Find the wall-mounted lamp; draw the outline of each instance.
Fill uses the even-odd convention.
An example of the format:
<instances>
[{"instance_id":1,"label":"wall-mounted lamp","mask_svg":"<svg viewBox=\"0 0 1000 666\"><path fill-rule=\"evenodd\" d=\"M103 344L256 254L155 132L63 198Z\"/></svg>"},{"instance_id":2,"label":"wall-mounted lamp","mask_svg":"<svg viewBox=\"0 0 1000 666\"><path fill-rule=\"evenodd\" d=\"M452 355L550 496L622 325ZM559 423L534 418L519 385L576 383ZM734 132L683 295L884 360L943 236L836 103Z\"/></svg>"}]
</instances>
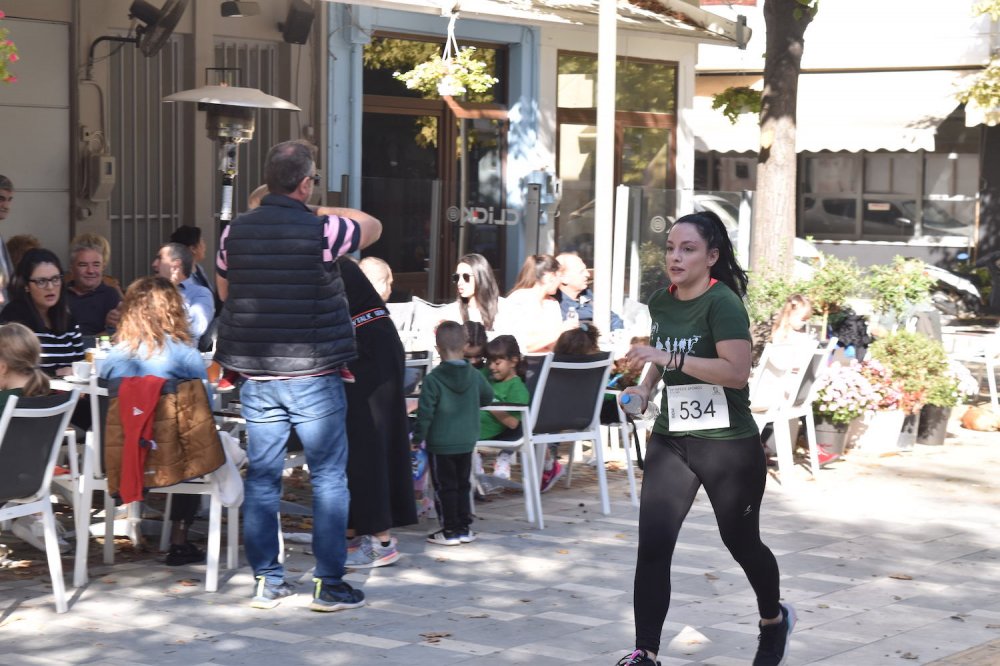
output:
<instances>
[{"instance_id":1,"label":"wall-mounted lamp","mask_svg":"<svg viewBox=\"0 0 1000 666\"><path fill-rule=\"evenodd\" d=\"M252 1L240 1L228 0L221 3L220 12L222 17L242 17L258 15L260 11L259 3Z\"/></svg>"},{"instance_id":2,"label":"wall-mounted lamp","mask_svg":"<svg viewBox=\"0 0 1000 666\"><path fill-rule=\"evenodd\" d=\"M206 128L209 138L219 142L219 169L223 174L223 186L220 219L226 221L232 220L232 200L234 179L238 171L237 164L238 144L251 141L255 127L254 108L279 109L301 111L299 107L283 99L266 94L257 89L222 85L209 85L201 88L177 92L163 98L163 102L194 102L198 104L198 109L206 111Z\"/></svg>"}]
</instances>

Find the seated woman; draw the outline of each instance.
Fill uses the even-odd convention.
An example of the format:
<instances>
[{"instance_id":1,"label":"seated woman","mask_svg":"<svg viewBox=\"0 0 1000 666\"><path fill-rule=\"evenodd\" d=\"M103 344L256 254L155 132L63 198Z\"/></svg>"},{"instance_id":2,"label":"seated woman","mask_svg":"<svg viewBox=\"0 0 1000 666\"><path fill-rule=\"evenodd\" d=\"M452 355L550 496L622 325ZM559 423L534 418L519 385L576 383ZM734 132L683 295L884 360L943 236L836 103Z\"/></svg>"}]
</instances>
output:
<instances>
[{"instance_id":1,"label":"seated woman","mask_svg":"<svg viewBox=\"0 0 1000 666\"><path fill-rule=\"evenodd\" d=\"M563 321L561 308L553 296L559 289L561 283L558 273L560 264L550 255L533 255L526 259L513 290L507 296L507 308L511 313L517 312L517 320L509 323L511 331L515 334L523 349L528 352L542 352L552 350L556 341L563 332L576 326L576 321Z\"/></svg>"},{"instance_id":2,"label":"seated woman","mask_svg":"<svg viewBox=\"0 0 1000 666\"><path fill-rule=\"evenodd\" d=\"M9 323L0 326L0 413L2 413L10 397L16 396L31 397L47 395L49 391L49 379L38 367L41 349L38 340L31 330L19 323ZM21 539L44 552L45 548L42 523L38 513L13 519L12 532ZM66 552L70 545L59 535L58 540L61 552Z\"/></svg>"},{"instance_id":3,"label":"seated woman","mask_svg":"<svg viewBox=\"0 0 1000 666\"><path fill-rule=\"evenodd\" d=\"M471 321L481 323L487 332L499 331L507 309L505 299L499 296L499 289L491 267L487 259L480 254L472 253L461 257L456 266L456 272L451 276L457 292L456 300L440 311L443 319L464 324Z\"/></svg>"},{"instance_id":4,"label":"seated woman","mask_svg":"<svg viewBox=\"0 0 1000 666\"><path fill-rule=\"evenodd\" d=\"M102 364L99 376L110 379L151 375L176 380L201 379L208 385L206 367L201 355L192 345L192 338L183 299L171 282L158 276L147 276L134 281L126 291L114 346ZM166 565L171 566L205 562L205 552L188 541L188 531L200 504L200 495L177 494L173 499L170 518L173 523L170 549L166 558Z\"/></svg>"},{"instance_id":5,"label":"seated woman","mask_svg":"<svg viewBox=\"0 0 1000 666\"><path fill-rule=\"evenodd\" d=\"M11 303L0 312L0 323L16 322L25 325L35 333L41 346L40 368L49 375L64 376L72 373L72 363L84 360L84 347L81 333L69 310L63 280L63 269L57 256L47 249L33 249L26 252L16 267L10 290Z\"/></svg>"}]
</instances>

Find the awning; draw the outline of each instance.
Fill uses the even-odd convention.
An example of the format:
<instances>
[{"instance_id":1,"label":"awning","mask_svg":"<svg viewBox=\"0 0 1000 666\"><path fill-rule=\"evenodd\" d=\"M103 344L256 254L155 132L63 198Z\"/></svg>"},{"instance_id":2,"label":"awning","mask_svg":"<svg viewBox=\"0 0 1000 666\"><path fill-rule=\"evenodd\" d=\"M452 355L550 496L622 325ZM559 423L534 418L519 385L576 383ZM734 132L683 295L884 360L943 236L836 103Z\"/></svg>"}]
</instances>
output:
<instances>
[{"instance_id":1,"label":"awning","mask_svg":"<svg viewBox=\"0 0 1000 666\"><path fill-rule=\"evenodd\" d=\"M938 70L899 72L813 73L801 74L799 81L796 148L798 152L839 151L901 151L934 150L936 128L957 108L956 85L964 72ZM759 122L757 114L744 114L733 126L720 111L711 109L711 94L730 85L749 85L760 90L763 81L759 76L733 84L734 76L722 81L712 81L718 77L699 77L692 113L686 119L692 129L697 151L736 152L756 152L759 146Z\"/></svg>"},{"instance_id":2,"label":"awning","mask_svg":"<svg viewBox=\"0 0 1000 666\"><path fill-rule=\"evenodd\" d=\"M465 18L499 19L532 25L570 25L598 27L600 0L329 0L349 4L357 4L372 7L446 16L455 11ZM690 4L684 0L617 0L619 28L694 39L700 42L733 45L746 44L752 31L746 27Z\"/></svg>"}]
</instances>

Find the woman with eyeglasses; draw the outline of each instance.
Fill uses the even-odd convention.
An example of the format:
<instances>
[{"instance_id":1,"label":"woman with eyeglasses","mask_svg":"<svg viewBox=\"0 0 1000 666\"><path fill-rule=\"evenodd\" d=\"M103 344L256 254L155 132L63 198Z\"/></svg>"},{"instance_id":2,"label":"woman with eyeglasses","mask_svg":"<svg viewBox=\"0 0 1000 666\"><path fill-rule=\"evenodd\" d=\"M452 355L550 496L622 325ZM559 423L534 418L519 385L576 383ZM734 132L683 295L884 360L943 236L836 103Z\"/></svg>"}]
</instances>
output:
<instances>
[{"instance_id":1,"label":"woman with eyeglasses","mask_svg":"<svg viewBox=\"0 0 1000 666\"><path fill-rule=\"evenodd\" d=\"M84 347L81 333L69 310L62 277L63 269L57 256L47 249L34 249L27 251L16 267L10 290L11 303L0 313L0 323L15 322L25 325L36 334L42 349L40 364L41 369L49 375L64 376L72 373L72 362L84 360Z\"/></svg>"},{"instance_id":2,"label":"woman with eyeglasses","mask_svg":"<svg viewBox=\"0 0 1000 666\"><path fill-rule=\"evenodd\" d=\"M460 257L451 281L456 285L457 297L455 302L445 310L443 318L463 324L469 321L481 322L487 331L497 331L497 321L505 307L504 299L499 296L499 290L491 267L486 258L479 254L473 253Z\"/></svg>"}]
</instances>

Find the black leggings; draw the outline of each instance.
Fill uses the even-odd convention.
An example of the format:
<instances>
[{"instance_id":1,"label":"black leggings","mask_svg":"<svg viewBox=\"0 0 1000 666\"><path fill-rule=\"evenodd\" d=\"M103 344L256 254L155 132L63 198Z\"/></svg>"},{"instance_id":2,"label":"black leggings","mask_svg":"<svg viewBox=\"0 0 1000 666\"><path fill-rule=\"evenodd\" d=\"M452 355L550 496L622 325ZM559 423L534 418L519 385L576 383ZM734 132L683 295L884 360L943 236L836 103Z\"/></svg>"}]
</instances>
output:
<instances>
[{"instance_id":1,"label":"black leggings","mask_svg":"<svg viewBox=\"0 0 1000 666\"><path fill-rule=\"evenodd\" d=\"M670 566L679 531L700 486L704 486L713 507L723 542L744 571L755 593L761 617L772 618L779 615L779 571L774 556L759 537L759 511L766 480L766 461L758 436L735 440L714 440L694 438L672 438L654 433L648 443L643 476L639 522L639 541L634 587L634 609L637 647L658 653L662 628L669 606L671 590Z\"/></svg>"}]
</instances>

